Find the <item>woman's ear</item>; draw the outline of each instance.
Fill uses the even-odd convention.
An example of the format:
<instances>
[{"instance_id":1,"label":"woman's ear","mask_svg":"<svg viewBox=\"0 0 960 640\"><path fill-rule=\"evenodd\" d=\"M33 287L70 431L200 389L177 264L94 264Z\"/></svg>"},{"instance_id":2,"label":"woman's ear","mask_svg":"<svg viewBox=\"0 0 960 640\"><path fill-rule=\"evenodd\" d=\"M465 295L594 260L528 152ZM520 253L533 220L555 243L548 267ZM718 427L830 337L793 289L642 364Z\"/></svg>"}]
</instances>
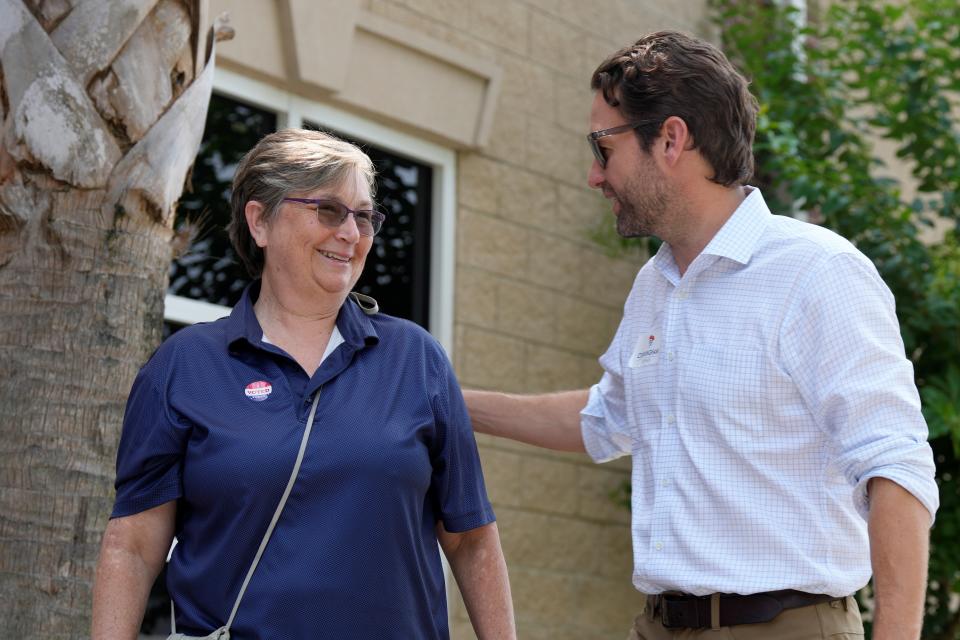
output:
<instances>
[{"instance_id":1,"label":"woman's ear","mask_svg":"<svg viewBox=\"0 0 960 640\"><path fill-rule=\"evenodd\" d=\"M267 246L267 232L268 222L265 217L265 209L262 203L254 200L250 200L245 204L244 213L251 236L261 249Z\"/></svg>"}]
</instances>

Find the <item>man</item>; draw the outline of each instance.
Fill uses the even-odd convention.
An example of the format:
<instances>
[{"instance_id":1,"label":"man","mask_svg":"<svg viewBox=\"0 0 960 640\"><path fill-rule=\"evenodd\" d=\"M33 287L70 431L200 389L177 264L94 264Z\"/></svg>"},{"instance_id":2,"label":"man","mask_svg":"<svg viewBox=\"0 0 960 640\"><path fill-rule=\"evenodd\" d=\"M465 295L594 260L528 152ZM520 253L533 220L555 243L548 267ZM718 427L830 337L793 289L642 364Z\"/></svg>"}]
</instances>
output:
<instances>
[{"instance_id":1,"label":"man","mask_svg":"<svg viewBox=\"0 0 960 640\"><path fill-rule=\"evenodd\" d=\"M476 430L559 450L586 451L597 463L632 454L633 582L644 598L630 638L718 638L714 630L731 626L736 639L853 638L864 632L852 594L874 576L876 603L873 640L919 638L925 589L929 528L939 503L933 463L910 362L906 359L891 295L870 261L847 241L824 229L770 213L759 190L744 185L753 172L752 145L757 108L744 80L716 47L676 32L661 31L615 53L594 72L590 143L595 155L587 181L611 201L619 233L626 237L655 235L665 242L638 274L614 340L600 361L605 374L592 389L534 396L468 391L465 396Z\"/></svg>"}]
</instances>

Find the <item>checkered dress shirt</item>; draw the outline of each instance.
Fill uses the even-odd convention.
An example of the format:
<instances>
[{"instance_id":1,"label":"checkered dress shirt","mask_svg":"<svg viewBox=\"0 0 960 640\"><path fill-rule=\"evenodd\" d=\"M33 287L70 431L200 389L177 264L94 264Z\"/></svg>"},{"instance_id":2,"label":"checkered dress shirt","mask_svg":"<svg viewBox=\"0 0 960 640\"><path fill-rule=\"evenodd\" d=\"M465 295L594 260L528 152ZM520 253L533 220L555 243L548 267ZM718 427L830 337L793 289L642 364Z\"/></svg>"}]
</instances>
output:
<instances>
[{"instance_id":1,"label":"checkered dress shirt","mask_svg":"<svg viewBox=\"0 0 960 640\"><path fill-rule=\"evenodd\" d=\"M871 262L848 241L820 227L770 213L758 189L753 190L682 277L667 244L639 271L614 340L600 361L604 372L580 418L587 452L598 462L632 454L632 526L635 588L645 593L678 590L699 595L720 592L745 594L785 588L841 596L860 589L870 579L866 482L873 477L887 477L913 493L934 516L939 503L934 464L911 365L905 356L892 296Z\"/></svg>"}]
</instances>

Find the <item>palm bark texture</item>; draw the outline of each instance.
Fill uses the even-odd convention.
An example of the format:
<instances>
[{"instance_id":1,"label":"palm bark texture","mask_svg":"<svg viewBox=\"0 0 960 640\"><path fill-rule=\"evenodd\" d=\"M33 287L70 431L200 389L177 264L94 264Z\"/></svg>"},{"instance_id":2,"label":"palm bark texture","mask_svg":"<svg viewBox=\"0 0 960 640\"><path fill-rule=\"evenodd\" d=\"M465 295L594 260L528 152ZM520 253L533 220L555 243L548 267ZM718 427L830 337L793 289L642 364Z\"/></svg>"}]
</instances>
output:
<instances>
[{"instance_id":1,"label":"palm bark texture","mask_svg":"<svg viewBox=\"0 0 960 640\"><path fill-rule=\"evenodd\" d=\"M112 505L114 460L126 395L136 371L159 343L175 207L198 148L212 85L212 40L205 0L0 0L0 333L0 638L72 638L88 636L91 587L100 538Z\"/></svg>"}]
</instances>

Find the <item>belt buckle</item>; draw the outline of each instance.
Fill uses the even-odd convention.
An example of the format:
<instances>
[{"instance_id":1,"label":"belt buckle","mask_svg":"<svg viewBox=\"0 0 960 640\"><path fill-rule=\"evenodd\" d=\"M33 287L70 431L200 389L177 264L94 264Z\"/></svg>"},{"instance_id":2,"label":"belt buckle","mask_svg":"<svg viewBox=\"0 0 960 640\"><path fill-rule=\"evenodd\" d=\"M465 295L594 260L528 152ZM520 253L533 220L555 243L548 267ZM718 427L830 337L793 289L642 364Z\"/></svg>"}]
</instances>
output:
<instances>
[{"instance_id":1,"label":"belt buckle","mask_svg":"<svg viewBox=\"0 0 960 640\"><path fill-rule=\"evenodd\" d=\"M680 628L686 628L685 621L677 618L684 618L682 614L678 616L676 611L671 617L671 604L683 605L685 601L679 598L675 600L671 594L660 594L660 619L662 626L669 629Z\"/></svg>"},{"instance_id":2,"label":"belt buckle","mask_svg":"<svg viewBox=\"0 0 960 640\"><path fill-rule=\"evenodd\" d=\"M706 611L701 611L701 604L705 602L709 605L711 596L695 596L687 594L664 594L661 598L660 622L665 628L674 629L680 628L693 629L711 628L711 616L709 607Z\"/></svg>"},{"instance_id":3,"label":"belt buckle","mask_svg":"<svg viewBox=\"0 0 960 640\"><path fill-rule=\"evenodd\" d=\"M668 604L665 596L661 595L659 597L659 613L660 621L663 627L668 628L673 628L670 621L667 611L668 607Z\"/></svg>"}]
</instances>

